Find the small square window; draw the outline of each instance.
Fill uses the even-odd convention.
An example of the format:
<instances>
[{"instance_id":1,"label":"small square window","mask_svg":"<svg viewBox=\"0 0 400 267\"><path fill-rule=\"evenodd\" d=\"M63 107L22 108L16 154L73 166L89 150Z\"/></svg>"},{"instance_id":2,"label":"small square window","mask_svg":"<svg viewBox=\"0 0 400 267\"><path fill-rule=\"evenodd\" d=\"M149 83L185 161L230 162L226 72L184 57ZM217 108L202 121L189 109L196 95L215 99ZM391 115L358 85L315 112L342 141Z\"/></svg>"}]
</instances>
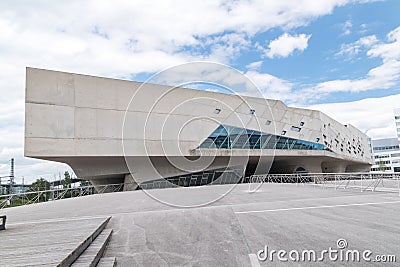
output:
<instances>
[{"instance_id":1,"label":"small square window","mask_svg":"<svg viewBox=\"0 0 400 267\"><path fill-rule=\"evenodd\" d=\"M266 125L270 125L271 124L271 120L267 120L266 123Z\"/></svg>"},{"instance_id":2,"label":"small square window","mask_svg":"<svg viewBox=\"0 0 400 267\"><path fill-rule=\"evenodd\" d=\"M219 114L221 111L221 109L217 108L214 110L214 114Z\"/></svg>"},{"instance_id":3,"label":"small square window","mask_svg":"<svg viewBox=\"0 0 400 267\"><path fill-rule=\"evenodd\" d=\"M292 131L299 132L301 131L301 128L300 127L292 126L291 129Z\"/></svg>"},{"instance_id":4,"label":"small square window","mask_svg":"<svg viewBox=\"0 0 400 267\"><path fill-rule=\"evenodd\" d=\"M300 126L304 126L304 122L302 122L304 121L300 122Z\"/></svg>"},{"instance_id":5,"label":"small square window","mask_svg":"<svg viewBox=\"0 0 400 267\"><path fill-rule=\"evenodd\" d=\"M286 131L284 129L281 134L281 135L285 135L286 133Z\"/></svg>"},{"instance_id":6,"label":"small square window","mask_svg":"<svg viewBox=\"0 0 400 267\"><path fill-rule=\"evenodd\" d=\"M255 114L255 110L254 109L250 109L250 114L253 115Z\"/></svg>"}]
</instances>

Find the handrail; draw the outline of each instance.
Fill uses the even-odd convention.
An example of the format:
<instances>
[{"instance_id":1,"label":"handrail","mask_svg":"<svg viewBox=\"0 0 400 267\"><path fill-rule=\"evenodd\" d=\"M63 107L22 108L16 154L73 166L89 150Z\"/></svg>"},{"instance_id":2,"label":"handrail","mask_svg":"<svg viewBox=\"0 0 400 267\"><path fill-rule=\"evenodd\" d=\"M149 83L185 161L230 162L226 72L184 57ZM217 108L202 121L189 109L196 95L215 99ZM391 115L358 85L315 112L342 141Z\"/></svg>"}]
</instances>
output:
<instances>
[{"instance_id":1,"label":"handrail","mask_svg":"<svg viewBox=\"0 0 400 267\"><path fill-rule=\"evenodd\" d=\"M400 173L387 173L383 172L373 173L367 173L364 172L360 173L307 173L285 174L262 174L250 176L248 180L251 183L269 183L273 182L278 183L301 183L310 184L315 186L330 187L337 189L341 188L346 189L360 189L361 192L368 191L375 191L396 192L400 195Z\"/></svg>"},{"instance_id":2,"label":"handrail","mask_svg":"<svg viewBox=\"0 0 400 267\"><path fill-rule=\"evenodd\" d=\"M265 174L253 175L244 179L233 179L237 182L254 184L273 183L291 183L316 186L325 188L344 189L358 189L362 192L367 191L375 191L396 192L400 195L400 173L364 173L308 173L286 174ZM134 182L129 183L121 183L102 185L93 185L70 188L55 188L46 190L32 191L2 195L0 195L0 209L4 208L8 206L13 206L13 201L18 199L21 202L20 205L50 201L54 201L66 198L80 197L87 195L98 194L121 191L125 185L133 184L138 185ZM142 186L143 189L149 189L149 187ZM233 182L230 179L227 183Z\"/></svg>"},{"instance_id":3,"label":"handrail","mask_svg":"<svg viewBox=\"0 0 400 267\"><path fill-rule=\"evenodd\" d=\"M13 200L19 200L23 202L19 205L26 205L35 203L60 200L61 199L79 197L87 195L115 192L121 191L124 185L133 184L137 184L132 182L133 183L123 183L100 185L93 185L77 187L65 188L56 188L44 190L33 191L29 191L18 193L0 195L0 210L8 206L13 206Z\"/></svg>"}]
</instances>

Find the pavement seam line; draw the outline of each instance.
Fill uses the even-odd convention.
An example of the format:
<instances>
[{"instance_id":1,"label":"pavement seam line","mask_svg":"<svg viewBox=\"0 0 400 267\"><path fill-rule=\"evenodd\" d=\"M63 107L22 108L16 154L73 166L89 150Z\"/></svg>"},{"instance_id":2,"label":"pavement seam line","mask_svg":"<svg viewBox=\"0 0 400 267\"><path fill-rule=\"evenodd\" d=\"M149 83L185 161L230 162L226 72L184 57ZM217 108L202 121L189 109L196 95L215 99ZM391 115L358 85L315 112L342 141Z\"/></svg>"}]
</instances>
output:
<instances>
[{"instance_id":1,"label":"pavement seam line","mask_svg":"<svg viewBox=\"0 0 400 267\"><path fill-rule=\"evenodd\" d=\"M246 214L255 213L272 212L282 211L303 210L312 209L331 208L340 207L361 206L376 205L389 204L400 203L400 201L392 201L390 202L378 202L362 203L342 204L334 205L314 206L301 207L287 208L274 209L264 210L241 211L237 211L234 213L239 214Z\"/></svg>"},{"instance_id":2,"label":"pavement seam line","mask_svg":"<svg viewBox=\"0 0 400 267\"><path fill-rule=\"evenodd\" d=\"M250 262L252 267L259 267L261 266L259 262L256 254L248 254L249 258L250 258Z\"/></svg>"}]
</instances>

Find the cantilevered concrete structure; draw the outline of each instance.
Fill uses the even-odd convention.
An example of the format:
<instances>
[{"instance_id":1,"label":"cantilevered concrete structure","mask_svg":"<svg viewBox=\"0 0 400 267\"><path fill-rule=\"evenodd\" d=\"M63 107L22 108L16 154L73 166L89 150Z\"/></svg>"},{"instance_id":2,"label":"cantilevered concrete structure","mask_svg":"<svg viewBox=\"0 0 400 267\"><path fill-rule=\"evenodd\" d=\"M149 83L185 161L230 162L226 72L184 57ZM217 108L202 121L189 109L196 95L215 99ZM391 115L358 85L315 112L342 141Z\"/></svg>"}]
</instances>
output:
<instances>
[{"instance_id":1,"label":"cantilevered concrete structure","mask_svg":"<svg viewBox=\"0 0 400 267\"><path fill-rule=\"evenodd\" d=\"M348 172L369 170L372 162L367 136L351 125L343 125L319 111L288 107L280 101L229 94L120 80L38 69L27 68L26 85L25 156L67 163L72 167L78 177L90 179L94 184L116 183L134 181L138 184L145 184L154 180L167 179L177 184L175 177L196 177L194 183L208 182L226 171L234 171L239 177L268 172L277 173L312 172Z\"/></svg>"}]
</instances>

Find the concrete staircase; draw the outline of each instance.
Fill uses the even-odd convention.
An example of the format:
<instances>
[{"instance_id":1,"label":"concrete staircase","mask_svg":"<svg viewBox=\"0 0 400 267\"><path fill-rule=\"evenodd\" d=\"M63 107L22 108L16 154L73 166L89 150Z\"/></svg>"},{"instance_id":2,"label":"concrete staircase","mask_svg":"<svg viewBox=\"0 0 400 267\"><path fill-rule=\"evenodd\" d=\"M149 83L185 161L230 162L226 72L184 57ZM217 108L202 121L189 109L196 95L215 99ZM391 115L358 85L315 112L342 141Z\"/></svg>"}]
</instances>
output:
<instances>
[{"instance_id":1,"label":"concrete staircase","mask_svg":"<svg viewBox=\"0 0 400 267\"><path fill-rule=\"evenodd\" d=\"M103 257L103 259L102 257L97 265L97 267L112 267L116 266L116 258L114 257Z\"/></svg>"},{"instance_id":2,"label":"concrete staircase","mask_svg":"<svg viewBox=\"0 0 400 267\"><path fill-rule=\"evenodd\" d=\"M100 232L92 241L73 263L71 266L74 267L97 267L95 266L111 267L116 266L116 257L110 257L102 258L112 234L113 229L105 229L106 225L104 225Z\"/></svg>"},{"instance_id":3,"label":"concrete staircase","mask_svg":"<svg viewBox=\"0 0 400 267\"><path fill-rule=\"evenodd\" d=\"M85 266L96 266L102 255L110 238L111 230L105 229L111 217L99 217L95 218L71 218L35 221L18 223L9 223L6 230L0 232L0 266L26 267L41 266L54 266L65 267L70 266L76 262L77 264L85 259L87 263Z\"/></svg>"}]
</instances>

